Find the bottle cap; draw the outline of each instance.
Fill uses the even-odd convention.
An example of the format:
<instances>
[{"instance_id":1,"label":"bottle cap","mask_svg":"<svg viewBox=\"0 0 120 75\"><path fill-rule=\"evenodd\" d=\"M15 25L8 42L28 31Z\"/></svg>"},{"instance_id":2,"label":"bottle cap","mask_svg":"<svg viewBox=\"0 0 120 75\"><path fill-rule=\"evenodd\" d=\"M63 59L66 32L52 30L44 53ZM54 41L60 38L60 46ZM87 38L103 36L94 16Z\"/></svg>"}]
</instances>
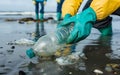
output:
<instances>
[{"instance_id":1,"label":"bottle cap","mask_svg":"<svg viewBox=\"0 0 120 75\"><path fill-rule=\"evenodd\" d=\"M32 48L31 48L27 50L26 53L27 54L29 58L31 58L35 57L35 53L34 53Z\"/></svg>"}]
</instances>

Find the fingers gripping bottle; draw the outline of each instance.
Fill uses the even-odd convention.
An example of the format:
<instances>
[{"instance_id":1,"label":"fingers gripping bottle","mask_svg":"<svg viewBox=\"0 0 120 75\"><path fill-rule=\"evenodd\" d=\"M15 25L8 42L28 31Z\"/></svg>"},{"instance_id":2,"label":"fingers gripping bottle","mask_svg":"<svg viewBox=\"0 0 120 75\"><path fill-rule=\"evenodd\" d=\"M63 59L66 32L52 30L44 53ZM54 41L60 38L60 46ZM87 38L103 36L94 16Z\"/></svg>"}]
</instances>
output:
<instances>
[{"instance_id":1,"label":"fingers gripping bottle","mask_svg":"<svg viewBox=\"0 0 120 75\"><path fill-rule=\"evenodd\" d=\"M35 55L40 56L50 56L55 54L53 53L57 52L55 51L65 46L66 42L67 39L70 34L71 30L73 26L68 26L70 27L63 27L56 30L55 33L51 34L46 34L48 35L43 36L40 38L39 39L35 44L33 47L26 51L26 54L31 58L35 56Z\"/></svg>"}]
</instances>

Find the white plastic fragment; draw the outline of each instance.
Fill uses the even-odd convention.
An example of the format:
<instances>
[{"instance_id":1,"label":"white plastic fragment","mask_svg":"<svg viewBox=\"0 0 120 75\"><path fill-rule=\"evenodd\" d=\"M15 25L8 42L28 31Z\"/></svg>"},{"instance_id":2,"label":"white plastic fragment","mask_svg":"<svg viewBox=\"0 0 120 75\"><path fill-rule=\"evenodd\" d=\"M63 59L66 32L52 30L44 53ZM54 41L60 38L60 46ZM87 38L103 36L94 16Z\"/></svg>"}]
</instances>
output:
<instances>
[{"instance_id":1,"label":"white plastic fragment","mask_svg":"<svg viewBox=\"0 0 120 75\"><path fill-rule=\"evenodd\" d=\"M16 41L15 40L15 44L20 45L34 45L36 43L34 41L24 38Z\"/></svg>"},{"instance_id":2,"label":"white plastic fragment","mask_svg":"<svg viewBox=\"0 0 120 75\"><path fill-rule=\"evenodd\" d=\"M73 73L71 72L69 72L70 75Z\"/></svg>"},{"instance_id":3,"label":"white plastic fragment","mask_svg":"<svg viewBox=\"0 0 120 75\"><path fill-rule=\"evenodd\" d=\"M79 61L79 56L74 54L73 54L66 56L64 58L64 56L57 58L56 59L56 60L59 65L64 65L62 66L67 65L71 65L77 63L78 59Z\"/></svg>"},{"instance_id":4,"label":"white plastic fragment","mask_svg":"<svg viewBox=\"0 0 120 75\"><path fill-rule=\"evenodd\" d=\"M103 72L101 70L97 69L95 69L94 72L98 74L103 74Z\"/></svg>"}]
</instances>

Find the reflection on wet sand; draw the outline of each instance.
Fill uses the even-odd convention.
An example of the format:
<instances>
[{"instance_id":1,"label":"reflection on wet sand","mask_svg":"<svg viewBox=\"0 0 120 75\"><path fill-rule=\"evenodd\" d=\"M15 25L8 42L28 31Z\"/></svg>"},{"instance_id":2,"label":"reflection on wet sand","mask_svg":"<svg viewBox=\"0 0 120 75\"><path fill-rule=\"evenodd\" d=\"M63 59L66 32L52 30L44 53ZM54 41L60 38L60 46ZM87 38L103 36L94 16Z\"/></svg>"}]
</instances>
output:
<instances>
[{"instance_id":1,"label":"reflection on wet sand","mask_svg":"<svg viewBox=\"0 0 120 75\"><path fill-rule=\"evenodd\" d=\"M87 75L95 75L94 70L98 69L100 71L104 73L101 75L108 75L111 73L109 73L107 69L106 71L106 65L111 64L111 63L114 64L119 64L120 62L120 60L119 59L115 61L116 60L109 59L106 55L107 53L111 53L112 51L111 46L111 42L112 36L100 36L96 42L92 42L92 44L97 44L95 45L86 45L83 51L84 51L85 54L88 59L89 60L85 60L86 71ZM112 73L112 69L110 72Z\"/></svg>"},{"instance_id":2,"label":"reflection on wet sand","mask_svg":"<svg viewBox=\"0 0 120 75\"><path fill-rule=\"evenodd\" d=\"M94 36L100 36L98 34L90 34L95 37L85 39L82 43L82 41L76 45L80 45L79 50L82 50L85 55L87 58L86 60L82 59L76 64L68 66L60 66L54 59L52 60L38 60L37 58L33 59L29 59L25 54L26 49L30 48L32 46L27 46L21 45L23 46L17 45L15 45L11 42L13 41L24 37L30 39L28 38L37 40L39 38L43 35L49 32L53 31L57 24L55 23L51 23L55 21L51 21L47 22L41 23L43 22L37 23L37 21L34 25L34 23L29 24L23 23L25 24L20 24L15 21L11 22L5 22L0 20L1 21L0 26L2 28L0 31L1 36L0 39L1 40L0 45L1 45L0 48L0 75L97 75L95 74L101 75L98 73L101 73L103 75L120 75L120 58L116 58L114 60L112 56L112 59L111 56L112 53L114 57L115 56L114 52L120 56L120 45L119 36L120 38L118 26L115 25L119 25L119 21L114 21L114 27L116 27L117 28L114 28L115 32L113 36L109 36L103 37L105 36L101 36L98 38ZM32 36L28 36L32 34L34 31L35 33L34 39ZM78 47L72 46L76 49L78 49ZM9 42L11 43L8 43ZM91 43L88 43L89 42ZM7 43L9 44L6 44ZM84 47L81 47L82 46Z\"/></svg>"},{"instance_id":3,"label":"reflection on wet sand","mask_svg":"<svg viewBox=\"0 0 120 75\"><path fill-rule=\"evenodd\" d=\"M36 22L36 26L35 35L34 41L36 41L41 37L47 34L46 33L46 32L44 28L44 22Z\"/></svg>"},{"instance_id":4,"label":"reflection on wet sand","mask_svg":"<svg viewBox=\"0 0 120 75\"><path fill-rule=\"evenodd\" d=\"M69 66L61 66L57 64L54 60L50 61L39 61L40 63L35 65L34 67L33 65L34 71L32 68L32 74L39 75L39 74L44 75L54 75L52 74L57 75L94 75L99 74L99 72L103 75L115 75L113 74L119 75L120 69L115 70L114 68L116 67L111 67L114 66L118 67L120 68L119 64L120 62L120 60L118 59L114 60L107 57L106 54L107 53L111 53L112 51L111 46L111 42L112 36L100 36L97 41L94 42L94 41L90 44L85 46L83 50L83 53L84 51L86 58L87 56L87 59L79 62L79 63ZM113 66L110 66L108 69L108 65L111 65Z\"/></svg>"}]
</instances>

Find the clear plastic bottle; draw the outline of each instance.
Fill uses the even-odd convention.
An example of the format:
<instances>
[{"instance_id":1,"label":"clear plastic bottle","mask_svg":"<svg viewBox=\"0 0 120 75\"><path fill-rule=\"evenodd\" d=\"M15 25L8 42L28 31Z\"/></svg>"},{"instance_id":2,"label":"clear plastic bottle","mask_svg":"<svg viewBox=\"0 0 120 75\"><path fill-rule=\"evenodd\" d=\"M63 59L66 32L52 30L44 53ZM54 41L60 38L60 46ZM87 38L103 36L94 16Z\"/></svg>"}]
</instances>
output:
<instances>
[{"instance_id":1,"label":"clear plastic bottle","mask_svg":"<svg viewBox=\"0 0 120 75\"><path fill-rule=\"evenodd\" d=\"M39 39L35 44L36 45L32 46L34 47L26 51L27 55L31 58L35 56L35 55L40 56L48 56L53 55L56 51L56 50L61 48L65 46L66 42L67 39L70 34L71 30L73 27L74 26L69 26L67 27L63 27L56 30L55 33L48 34L44 36L43 36L40 38Z\"/></svg>"}]
</instances>

